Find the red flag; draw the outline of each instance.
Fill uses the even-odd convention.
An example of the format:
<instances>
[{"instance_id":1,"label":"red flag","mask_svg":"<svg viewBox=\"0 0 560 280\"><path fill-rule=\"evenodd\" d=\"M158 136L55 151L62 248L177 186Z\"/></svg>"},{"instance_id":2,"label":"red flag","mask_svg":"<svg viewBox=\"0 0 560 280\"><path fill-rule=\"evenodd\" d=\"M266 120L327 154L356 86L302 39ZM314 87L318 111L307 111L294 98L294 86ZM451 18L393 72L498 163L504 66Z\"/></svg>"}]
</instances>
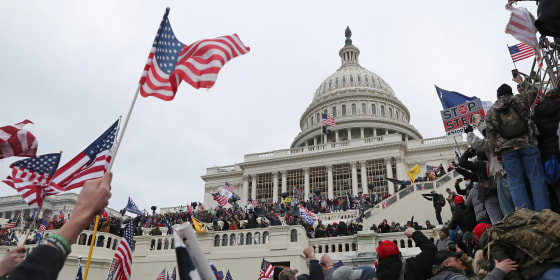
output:
<instances>
[{"instance_id":1,"label":"red flag","mask_svg":"<svg viewBox=\"0 0 560 280\"><path fill-rule=\"evenodd\" d=\"M106 210L104 210L104 212L102 214L103 217L106 218L108 217L108 214Z\"/></svg>"},{"instance_id":2,"label":"red flag","mask_svg":"<svg viewBox=\"0 0 560 280\"><path fill-rule=\"evenodd\" d=\"M38 143L34 135L27 131L22 129L24 125L32 122L28 120L24 120L24 121L17 124L0 127L0 159L9 157L13 156L30 157L36 156L38 145Z\"/></svg>"},{"instance_id":3,"label":"red flag","mask_svg":"<svg viewBox=\"0 0 560 280\"><path fill-rule=\"evenodd\" d=\"M173 99L182 80L197 88L211 88L214 84L221 69L228 61L240 55L247 53L250 49L243 44L236 34L205 40L201 40L189 45L182 44L175 36L168 19L169 7L164 15L140 80L140 93L143 97L152 96L168 101Z\"/></svg>"}]
</instances>

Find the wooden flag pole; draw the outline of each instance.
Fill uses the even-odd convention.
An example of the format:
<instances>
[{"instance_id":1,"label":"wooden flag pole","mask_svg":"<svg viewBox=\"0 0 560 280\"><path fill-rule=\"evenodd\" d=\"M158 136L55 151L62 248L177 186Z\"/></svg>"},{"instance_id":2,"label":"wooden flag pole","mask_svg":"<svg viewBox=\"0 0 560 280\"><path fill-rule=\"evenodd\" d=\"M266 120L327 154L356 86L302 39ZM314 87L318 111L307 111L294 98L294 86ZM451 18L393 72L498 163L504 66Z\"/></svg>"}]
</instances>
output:
<instances>
[{"instance_id":1,"label":"wooden flag pole","mask_svg":"<svg viewBox=\"0 0 560 280\"><path fill-rule=\"evenodd\" d=\"M107 172L112 170L111 169L115 159L121 142L129 120L137 98L138 94L140 90L140 85L139 83L133 98L133 100L130 107L126 118L125 119L122 129L119 134L117 142L115 145L115 149L108 167ZM100 218L100 215L97 215L91 240L90 248L89 252L85 271L83 280L87 280L91 258L92 253L95 241L97 231Z\"/></svg>"}]
</instances>

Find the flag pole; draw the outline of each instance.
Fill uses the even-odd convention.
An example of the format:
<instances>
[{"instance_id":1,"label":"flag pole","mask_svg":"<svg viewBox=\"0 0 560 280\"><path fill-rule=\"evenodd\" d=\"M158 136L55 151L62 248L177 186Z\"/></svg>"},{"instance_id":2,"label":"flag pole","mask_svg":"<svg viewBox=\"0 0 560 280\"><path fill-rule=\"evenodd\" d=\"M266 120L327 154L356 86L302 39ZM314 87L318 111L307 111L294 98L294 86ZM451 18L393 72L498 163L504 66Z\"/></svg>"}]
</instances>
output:
<instances>
[{"instance_id":1,"label":"flag pole","mask_svg":"<svg viewBox=\"0 0 560 280\"><path fill-rule=\"evenodd\" d=\"M118 139L115 145L115 149L108 167L107 172L111 171L112 166L116 157L117 153L129 120L140 90L141 85L139 83L134 95L133 100L130 107L122 128L122 131L120 131ZM96 218L93 232L88 256L87 260L86 267L84 274L84 280L87 280L91 258L92 253L94 246L97 231L100 218L100 215L97 215Z\"/></svg>"},{"instance_id":2,"label":"flag pole","mask_svg":"<svg viewBox=\"0 0 560 280\"><path fill-rule=\"evenodd\" d=\"M39 217L39 212L41 211L42 205L37 211L37 212L27 233L24 239L23 238L23 243L19 245L24 245L25 243L25 239L26 241L31 231L32 229L33 231L38 215Z\"/></svg>"}]
</instances>

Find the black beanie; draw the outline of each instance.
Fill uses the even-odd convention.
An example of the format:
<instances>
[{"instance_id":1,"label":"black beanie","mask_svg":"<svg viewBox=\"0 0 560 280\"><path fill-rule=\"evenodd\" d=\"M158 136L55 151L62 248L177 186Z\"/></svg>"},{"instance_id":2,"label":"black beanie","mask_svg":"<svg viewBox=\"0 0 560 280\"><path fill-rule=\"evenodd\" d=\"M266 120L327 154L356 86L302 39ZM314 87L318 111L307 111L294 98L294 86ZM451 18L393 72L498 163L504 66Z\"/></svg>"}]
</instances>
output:
<instances>
[{"instance_id":1,"label":"black beanie","mask_svg":"<svg viewBox=\"0 0 560 280\"><path fill-rule=\"evenodd\" d=\"M497 97L503 96L506 95L513 95L512 89L509 85L505 84L502 84L497 90Z\"/></svg>"}]
</instances>

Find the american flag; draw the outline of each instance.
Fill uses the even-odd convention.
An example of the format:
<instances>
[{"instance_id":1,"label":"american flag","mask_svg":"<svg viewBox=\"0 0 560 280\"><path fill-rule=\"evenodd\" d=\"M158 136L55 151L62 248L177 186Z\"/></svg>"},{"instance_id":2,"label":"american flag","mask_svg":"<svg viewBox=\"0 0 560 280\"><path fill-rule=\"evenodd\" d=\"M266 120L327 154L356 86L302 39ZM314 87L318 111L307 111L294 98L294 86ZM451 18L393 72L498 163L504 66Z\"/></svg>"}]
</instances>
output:
<instances>
[{"instance_id":1,"label":"american flag","mask_svg":"<svg viewBox=\"0 0 560 280\"><path fill-rule=\"evenodd\" d=\"M110 280L114 279L113 277L119 262L119 260L115 258L113 258L113 259L110 266L107 278L105 279Z\"/></svg>"},{"instance_id":2,"label":"american flag","mask_svg":"<svg viewBox=\"0 0 560 280\"><path fill-rule=\"evenodd\" d=\"M118 129L119 120L118 120L89 146L69 162L57 170L54 175L49 186L45 191L47 196L57 194L72 189L82 187L86 180L101 178L104 175L111 160L114 150L114 144Z\"/></svg>"},{"instance_id":3,"label":"american flag","mask_svg":"<svg viewBox=\"0 0 560 280\"><path fill-rule=\"evenodd\" d=\"M156 280L166 280L165 267L160 274L157 275L159 276L157 276Z\"/></svg>"},{"instance_id":4,"label":"american flag","mask_svg":"<svg viewBox=\"0 0 560 280\"><path fill-rule=\"evenodd\" d=\"M46 229L48 222L47 220L43 220L43 222L42 220L39 226L38 233L42 234Z\"/></svg>"},{"instance_id":5,"label":"american flag","mask_svg":"<svg viewBox=\"0 0 560 280\"><path fill-rule=\"evenodd\" d=\"M213 195L212 193L213 199L217 201L219 205L224 206L227 204L227 198L222 195L218 193L214 193Z\"/></svg>"},{"instance_id":6,"label":"american flag","mask_svg":"<svg viewBox=\"0 0 560 280\"><path fill-rule=\"evenodd\" d=\"M253 200L250 196L248 199L248 201L249 203L254 206L258 206L258 202L257 200Z\"/></svg>"},{"instance_id":7,"label":"american flag","mask_svg":"<svg viewBox=\"0 0 560 280\"><path fill-rule=\"evenodd\" d=\"M15 227L17 224L18 218L14 218L16 219L10 222L9 222L0 229L0 235L4 235L5 233L9 231L9 229L15 228Z\"/></svg>"},{"instance_id":8,"label":"american flag","mask_svg":"<svg viewBox=\"0 0 560 280\"><path fill-rule=\"evenodd\" d=\"M82 271L82 267L80 262L81 258L80 260L81 256L78 260L78 265L77 274L75 280L83 280Z\"/></svg>"},{"instance_id":9,"label":"american flag","mask_svg":"<svg viewBox=\"0 0 560 280\"><path fill-rule=\"evenodd\" d=\"M268 280L273 278L273 269L272 264L264 260L264 258L263 257L262 261L259 274L259 280L264 279Z\"/></svg>"},{"instance_id":10,"label":"american flag","mask_svg":"<svg viewBox=\"0 0 560 280\"><path fill-rule=\"evenodd\" d=\"M229 184L228 182L225 182L224 186L224 190L225 189L231 192L234 192L234 186Z\"/></svg>"},{"instance_id":11,"label":"american flag","mask_svg":"<svg viewBox=\"0 0 560 280\"><path fill-rule=\"evenodd\" d=\"M227 199L231 198L233 193L224 188L224 190L223 188L220 192L220 194L223 196Z\"/></svg>"},{"instance_id":12,"label":"american flag","mask_svg":"<svg viewBox=\"0 0 560 280\"><path fill-rule=\"evenodd\" d=\"M534 24L535 19L529 12L526 8L515 8L511 5L515 2L511 1L506 5L506 9L512 12L509 22L506 27L506 33L511 35L520 41L525 43L531 47L537 55L537 61L539 61L539 67L542 67L542 63L540 49L536 35L537 30Z\"/></svg>"},{"instance_id":13,"label":"american flag","mask_svg":"<svg viewBox=\"0 0 560 280\"><path fill-rule=\"evenodd\" d=\"M127 204L124 209L126 211L139 215L143 216L144 215L143 213L134 202L129 196Z\"/></svg>"},{"instance_id":14,"label":"american flag","mask_svg":"<svg viewBox=\"0 0 560 280\"><path fill-rule=\"evenodd\" d=\"M16 162L10 165L12 169L12 175L5 180L3 182L15 189L22 197L28 205L35 203L41 208L43 200L46 195L45 190L49 185L53 176L58 166L60 159L60 153L53 153L25 159Z\"/></svg>"},{"instance_id":15,"label":"american flag","mask_svg":"<svg viewBox=\"0 0 560 280\"><path fill-rule=\"evenodd\" d=\"M119 280L126 279L128 280L131 279L131 275L133 239L133 223L129 223L126 228L124 235L120 242L115 254L114 259L118 259L118 263L115 270L113 279Z\"/></svg>"},{"instance_id":16,"label":"american flag","mask_svg":"<svg viewBox=\"0 0 560 280\"><path fill-rule=\"evenodd\" d=\"M519 43L519 44L512 46L508 46L509 51L513 60L513 62L515 62L531 57L535 55L535 53L534 49L530 46L524 43Z\"/></svg>"},{"instance_id":17,"label":"american flag","mask_svg":"<svg viewBox=\"0 0 560 280\"><path fill-rule=\"evenodd\" d=\"M322 124L328 125L334 127L335 125L335 119L325 114L320 114L322 115L322 119L321 120Z\"/></svg>"},{"instance_id":18,"label":"american flag","mask_svg":"<svg viewBox=\"0 0 560 280\"><path fill-rule=\"evenodd\" d=\"M29 120L25 120L17 124L0 127L0 159L9 157L13 156L28 157L32 157L36 156L38 145L38 143L34 135L27 131L22 129L25 124L33 123Z\"/></svg>"},{"instance_id":19,"label":"american flag","mask_svg":"<svg viewBox=\"0 0 560 280\"><path fill-rule=\"evenodd\" d=\"M175 37L168 18L169 8L167 8L157 33L140 80L140 93L143 97L152 96L168 101L173 99L182 80L188 83L195 88L211 88L214 84L221 69L228 61L240 55L247 53L250 49L243 44L236 34L208 40L201 40L189 45L183 44Z\"/></svg>"},{"instance_id":20,"label":"american flag","mask_svg":"<svg viewBox=\"0 0 560 280\"><path fill-rule=\"evenodd\" d=\"M170 280L176 280L176 267L174 267L172 274L170 278Z\"/></svg>"},{"instance_id":21,"label":"american flag","mask_svg":"<svg viewBox=\"0 0 560 280\"><path fill-rule=\"evenodd\" d=\"M312 212L308 210L302 205L300 203L299 207L300 215L303 220L309 225L313 225L316 220L318 219L317 215Z\"/></svg>"},{"instance_id":22,"label":"american flag","mask_svg":"<svg viewBox=\"0 0 560 280\"><path fill-rule=\"evenodd\" d=\"M228 270L225 277L225 280L233 280L232 276L231 275L229 270Z\"/></svg>"}]
</instances>

